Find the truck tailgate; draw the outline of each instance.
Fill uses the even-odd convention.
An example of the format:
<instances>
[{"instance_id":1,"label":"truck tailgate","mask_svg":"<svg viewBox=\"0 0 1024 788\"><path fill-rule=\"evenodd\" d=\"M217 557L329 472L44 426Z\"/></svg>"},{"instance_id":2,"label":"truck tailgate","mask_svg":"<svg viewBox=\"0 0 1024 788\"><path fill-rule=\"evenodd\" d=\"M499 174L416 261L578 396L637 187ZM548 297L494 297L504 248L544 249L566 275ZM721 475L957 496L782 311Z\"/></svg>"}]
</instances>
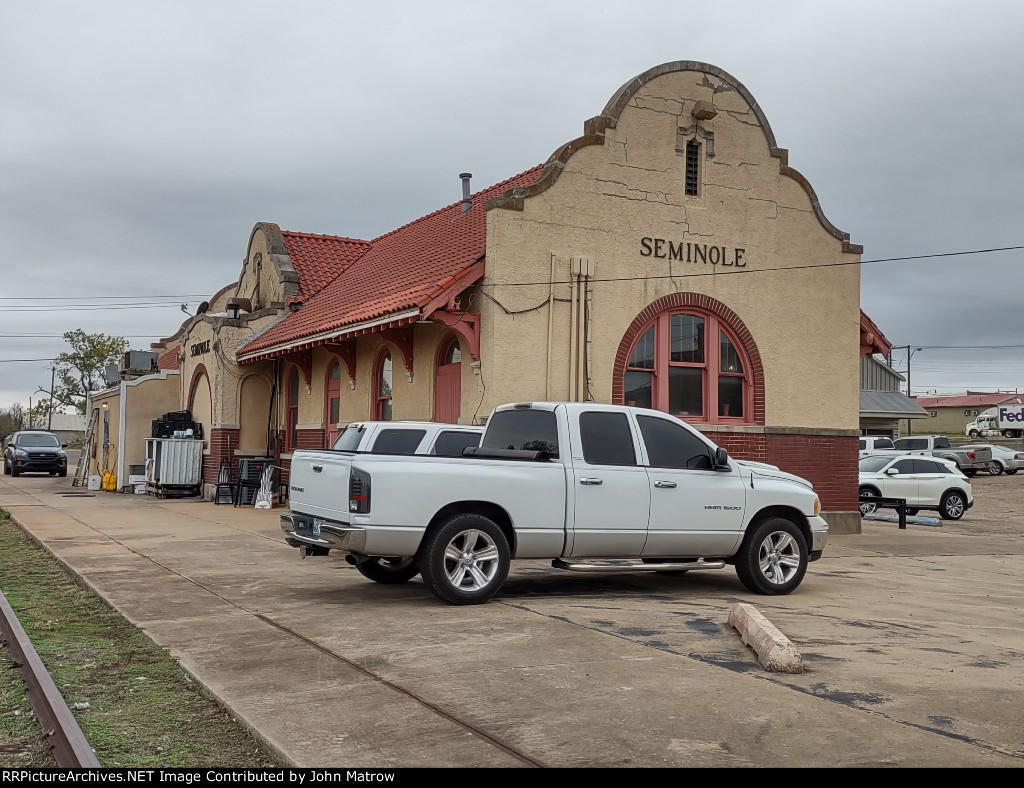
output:
<instances>
[{"instance_id":1,"label":"truck tailgate","mask_svg":"<svg viewBox=\"0 0 1024 788\"><path fill-rule=\"evenodd\" d=\"M349 479L353 455L345 452L323 451L300 451L293 454L289 482L289 505L292 510L345 523L349 522L348 499Z\"/></svg>"}]
</instances>

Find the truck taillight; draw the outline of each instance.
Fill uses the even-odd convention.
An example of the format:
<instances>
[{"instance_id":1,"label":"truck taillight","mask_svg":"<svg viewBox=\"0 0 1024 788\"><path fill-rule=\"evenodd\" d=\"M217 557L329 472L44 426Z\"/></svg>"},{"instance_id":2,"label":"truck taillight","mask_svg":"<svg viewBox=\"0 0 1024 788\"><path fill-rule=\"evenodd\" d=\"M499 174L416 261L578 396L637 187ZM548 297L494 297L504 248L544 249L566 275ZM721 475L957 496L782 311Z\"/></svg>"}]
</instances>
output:
<instances>
[{"instance_id":1,"label":"truck taillight","mask_svg":"<svg viewBox=\"0 0 1024 788\"><path fill-rule=\"evenodd\" d=\"M350 475L349 508L351 513L358 513L362 514L369 513L371 502L370 494L371 490L370 476L367 472L353 468Z\"/></svg>"},{"instance_id":2,"label":"truck taillight","mask_svg":"<svg viewBox=\"0 0 1024 788\"><path fill-rule=\"evenodd\" d=\"M967 454L968 458L973 461L976 459L976 455L974 451L968 451Z\"/></svg>"}]
</instances>

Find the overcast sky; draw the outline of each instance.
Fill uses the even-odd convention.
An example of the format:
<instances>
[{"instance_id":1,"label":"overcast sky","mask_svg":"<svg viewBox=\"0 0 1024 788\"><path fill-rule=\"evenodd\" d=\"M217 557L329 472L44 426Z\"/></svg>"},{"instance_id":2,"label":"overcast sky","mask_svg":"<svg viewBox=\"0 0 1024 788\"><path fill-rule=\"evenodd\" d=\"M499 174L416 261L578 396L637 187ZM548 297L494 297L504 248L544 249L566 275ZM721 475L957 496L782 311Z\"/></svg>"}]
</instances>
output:
<instances>
[{"instance_id":1,"label":"overcast sky","mask_svg":"<svg viewBox=\"0 0 1024 788\"><path fill-rule=\"evenodd\" d=\"M809 179L829 220L864 247L864 260L1024 246L1024 46L1024 4L1018 1L776 2L385 2L214 0L164 2L38 0L5 4L0 44L0 405L27 401L49 383L48 363L7 360L52 358L66 347L59 335L74 328L128 337L137 350L177 329L189 309L237 277L252 225L265 220L292 230L371 239L460 198L459 172L472 171L474 191L541 163L558 147L576 136L621 85L652 66L675 60L702 60L730 73L752 91L794 167ZM862 306L894 344L915 347L911 368L914 393L1024 388L1024 250L863 265ZM899 350L893 364L905 371L907 351Z\"/></svg>"}]
</instances>

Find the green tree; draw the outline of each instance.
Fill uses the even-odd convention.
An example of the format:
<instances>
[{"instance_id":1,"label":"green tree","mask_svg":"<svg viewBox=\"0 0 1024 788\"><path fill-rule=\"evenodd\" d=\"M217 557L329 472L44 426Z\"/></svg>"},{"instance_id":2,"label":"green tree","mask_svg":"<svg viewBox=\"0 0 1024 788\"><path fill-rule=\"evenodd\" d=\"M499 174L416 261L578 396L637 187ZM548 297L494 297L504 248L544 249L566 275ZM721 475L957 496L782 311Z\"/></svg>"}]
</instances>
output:
<instances>
[{"instance_id":1,"label":"green tree","mask_svg":"<svg viewBox=\"0 0 1024 788\"><path fill-rule=\"evenodd\" d=\"M0 441L6 436L22 428L24 416L24 411L23 406L19 403L15 403L4 409L0 409Z\"/></svg>"},{"instance_id":2,"label":"green tree","mask_svg":"<svg viewBox=\"0 0 1024 788\"><path fill-rule=\"evenodd\" d=\"M55 358L56 378L52 399L57 410L62 406L74 407L78 413L85 415L86 399L89 393L104 388L104 368L110 364L116 364L130 345L126 339L102 334L90 334L80 329L64 333L64 338L72 350L63 352Z\"/></svg>"}]
</instances>

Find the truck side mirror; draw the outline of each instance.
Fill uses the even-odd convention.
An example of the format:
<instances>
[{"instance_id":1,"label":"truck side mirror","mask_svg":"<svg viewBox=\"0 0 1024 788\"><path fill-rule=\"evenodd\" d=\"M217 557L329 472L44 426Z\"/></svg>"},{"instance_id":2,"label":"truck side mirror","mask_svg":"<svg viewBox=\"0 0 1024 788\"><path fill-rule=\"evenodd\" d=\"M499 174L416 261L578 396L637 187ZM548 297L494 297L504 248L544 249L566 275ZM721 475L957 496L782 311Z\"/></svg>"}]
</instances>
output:
<instances>
[{"instance_id":1,"label":"truck side mirror","mask_svg":"<svg viewBox=\"0 0 1024 788\"><path fill-rule=\"evenodd\" d=\"M729 470L729 456L727 450L723 447L717 447L715 451L713 460L714 464L714 470Z\"/></svg>"}]
</instances>

